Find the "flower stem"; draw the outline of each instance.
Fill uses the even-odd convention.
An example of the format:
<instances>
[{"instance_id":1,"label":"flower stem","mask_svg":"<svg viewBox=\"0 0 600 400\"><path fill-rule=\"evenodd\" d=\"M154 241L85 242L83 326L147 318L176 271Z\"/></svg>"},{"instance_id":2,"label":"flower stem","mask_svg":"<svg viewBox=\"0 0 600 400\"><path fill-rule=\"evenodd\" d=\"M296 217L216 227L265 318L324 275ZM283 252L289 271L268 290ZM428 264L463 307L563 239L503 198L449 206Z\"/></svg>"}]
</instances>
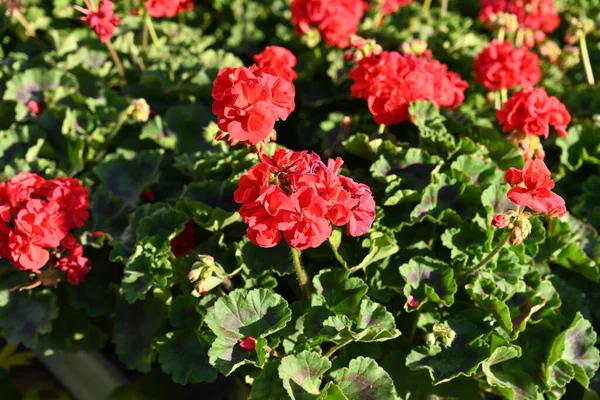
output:
<instances>
[{"instance_id":1,"label":"flower stem","mask_svg":"<svg viewBox=\"0 0 600 400\"><path fill-rule=\"evenodd\" d=\"M145 16L145 24L147 27L152 38L153 44L157 44L159 40L157 34L153 25L152 19L150 15L146 9Z\"/></svg>"},{"instance_id":2,"label":"flower stem","mask_svg":"<svg viewBox=\"0 0 600 400\"><path fill-rule=\"evenodd\" d=\"M445 15L447 13L448 9L448 0L441 0L441 15Z\"/></svg>"},{"instance_id":3,"label":"flower stem","mask_svg":"<svg viewBox=\"0 0 600 400\"><path fill-rule=\"evenodd\" d=\"M352 340L349 339L345 341L335 345L324 355L328 359L332 357L334 353L352 341Z\"/></svg>"},{"instance_id":4,"label":"flower stem","mask_svg":"<svg viewBox=\"0 0 600 400\"><path fill-rule=\"evenodd\" d=\"M504 236L492 251L476 265L473 268L469 269L463 277L463 279L467 279L470 277L475 275L480 272L495 255L497 255L510 239L510 233L505 233Z\"/></svg>"},{"instance_id":5,"label":"flower stem","mask_svg":"<svg viewBox=\"0 0 600 400\"><path fill-rule=\"evenodd\" d=\"M298 278L299 284L302 291L307 298L310 299L311 293L311 289L309 280L307 275L303 267L302 267L300 258L301 254L299 250L290 247L293 262L296 274Z\"/></svg>"},{"instance_id":6,"label":"flower stem","mask_svg":"<svg viewBox=\"0 0 600 400\"><path fill-rule=\"evenodd\" d=\"M27 33L27 35L32 37L36 36L35 30L34 30L19 10L15 8L10 12L12 12L12 16L23 26Z\"/></svg>"},{"instance_id":7,"label":"flower stem","mask_svg":"<svg viewBox=\"0 0 600 400\"><path fill-rule=\"evenodd\" d=\"M125 78L125 74L124 69L118 55L109 39L106 43L107 48L109 51L118 70L119 75L123 78Z\"/></svg>"},{"instance_id":8,"label":"flower stem","mask_svg":"<svg viewBox=\"0 0 600 400\"><path fill-rule=\"evenodd\" d=\"M331 236L330 239L328 241L336 259L344 268L348 269L348 265L346 261L344 259L339 252L337 248L331 240Z\"/></svg>"},{"instance_id":9,"label":"flower stem","mask_svg":"<svg viewBox=\"0 0 600 400\"><path fill-rule=\"evenodd\" d=\"M508 95L507 88L501 88L500 92L501 98L501 109L507 101L508 99Z\"/></svg>"},{"instance_id":10,"label":"flower stem","mask_svg":"<svg viewBox=\"0 0 600 400\"><path fill-rule=\"evenodd\" d=\"M499 43L503 43L505 38L505 28L502 26L501 26L498 31L498 41Z\"/></svg>"},{"instance_id":11,"label":"flower stem","mask_svg":"<svg viewBox=\"0 0 600 400\"><path fill-rule=\"evenodd\" d=\"M148 51L148 27L146 23L145 22L143 26L142 39L142 45L144 53L147 53Z\"/></svg>"},{"instance_id":12,"label":"flower stem","mask_svg":"<svg viewBox=\"0 0 600 400\"><path fill-rule=\"evenodd\" d=\"M378 134L381 135L386 131L386 125L384 124L380 124L379 127Z\"/></svg>"},{"instance_id":13,"label":"flower stem","mask_svg":"<svg viewBox=\"0 0 600 400\"><path fill-rule=\"evenodd\" d=\"M424 12L428 12L430 8L432 1L433 0L425 0L423 4L422 11Z\"/></svg>"},{"instance_id":14,"label":"flower stem","mask_svg":"<svg viewBox=\"0 0 600 400\"><path fill-rule=\"evenodd\" d=\"M586 36L582 34L580 38L580 44L582 59L584 66L586 74L587 80L590 85L594 85L595 81L590 61L589 54L585 37Z\"/></svg>"},{"instance_id":15,"label":"flower stem","mask_svg":"<svg viewBox=\"0 0 600 400\"><path fill-rule=\"evenodd\" d=\"M515 47L519 47L518 48L522 47L524 39L525 32L524 29L520 29L520 27L517 31L515 39Z\"/></svg>"}]
</instances>

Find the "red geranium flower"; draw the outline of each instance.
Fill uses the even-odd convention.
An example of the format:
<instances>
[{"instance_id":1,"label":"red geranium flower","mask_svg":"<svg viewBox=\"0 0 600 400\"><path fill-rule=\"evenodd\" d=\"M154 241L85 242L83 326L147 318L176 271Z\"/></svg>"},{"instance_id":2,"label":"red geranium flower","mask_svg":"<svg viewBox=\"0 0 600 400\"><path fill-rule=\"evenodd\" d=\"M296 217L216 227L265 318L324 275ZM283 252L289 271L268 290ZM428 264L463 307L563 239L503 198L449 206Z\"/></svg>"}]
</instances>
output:
<instances>
[{"instance_id":1,"label":"red geranium flower","mask_svg":"<svg viewBox=\"0 0 600 400\"><path fill-rule=\"evenodd\" d=\"M36 101L32 99L27 103L27 107L30 112L35 115L38 115L42 113L42 106Z\"/></svg>"},{"instance_id":2,"label":"red geranium flower","mask_svg":"<svg viewBox=\"0 0 600 400\"><path fill-rule=\"evenodd\" d=\"M542 160L527 160L522 171L511 167L506 174L505 179L512 187L506 196L514 203L523 207L528 207L535 211L543 213L560 213L565 204L565 200L550 190L554 188L554 182L551 178L550 172Z\"/></svg>"},{"instance_id":3,"label":"red geranium flower","mask_svg":"<svg viewBox=\"0 0 600 400\"><path fill-rule=\"evenodd\" d=\"M386 16L395 12L399 9L399 8L404 7L413 2L413 0L384 0L383 4L381 7L381 11L384 16Z\"/></svg>"},{"instance_id":4,"label":"red geranium flower","mask_svg":"<svg viewBox=\"0 0 600 400\"><path fill-rule=\"evenodd\" d=\"M258 67L254 66L250 68L241 67L237 68L228 67L220 71L213 85L212 96L214 100L212 108L213 113L218 116L218 125L221 130L228 133L231 137L238 141L254 145L267 139L272 131L277 120L285 120L295 108L294 100L295 88L290 81L262 72Z\"/></svg>"},{"instance_id":5,"label":"red geranium flower","mask_svg":"<svg viewBox=\"0 0 600 400\"><path fill-rule=\"evenodd\" d=\"M292 0L291 6L292 18L296 31L299 35L303 35L309 31L313 26L317 28L326 42L331 46L342 48L348 47L350 43L350 36L356 33L359 23L368 5L362 0Z\"/></svg>"},{"instance_id":6,"label":"red geranium flower","mask_svg":"<svg viewBox=\"0 0 600 400\"><path fill-rule=\"evenodd\" d=\"M75 5L75 9L85 14L81 19L93 29L102 43L107 42L113 35L116 26L120 26L120 20L114 14L114 6L111 0L101 0L96 11L92 0L84 0L86 5L87 9Z\"/></svg>"},{"instance_id":7,"label":"red geranium flower","mask_svg":"<svg viewBox=\"0 0 600 400\"><path fill-rule=\"evenodd\" d=\"M516 131L525 133L527 135L537 135L548 139L549 133L549 126L552 125L556 130L559 136L566 137L567 133L566 129L571 120L571 117L565 105L553 96L549 97L546 92L545 88L537 88L514 92L511 97L504 105L503 110L497 110L496 113L499 122L503 127L504 132Z\"/></svg>"},{"instance_id":8,"label":"red geranium flower","mask_svg":"<svg viewBox=\"0 0 600 400\"><path fill-rule=\"evenodd\" d=\"M524 88L530 88L537 84L541 78L541 63L538 56L525 48L519 48L515 49L511 42L505 41L501 43L495 38L478 56L474 63L474 67L476 75L476 80L481 83L487 88L495 91L504 88L510 89L520 86Z\"/></svg>"},{"instance_id":9,"label":"red geranium flower","mask_svg":"<svg viewBox=\"0 0 600 400\"><path fill-rule=\"evenodd\" d=\"M184 255L188 252L195 248L197 245L195 238L196 229L194 220L190 219L185 225L181 233L177 236L171 240L170 245L172 253L177 257Z\"/></svg>"},{"instance_id":10,"label":"red geranium flower","mask_svg":"<svg viewBox=\"0 0 600 400\"><path fill-rule=\"evenodd\" d=\"M315 153L310 154L306 151L296 152L278 149L272 157L261 154L261 163L253 167L240 180L240 186L234 195L235 201L243 204L239 211L243 221L248 224L247 237L257 245L263 247L272 247L278 244L283 236L291 247L302 250L311 247L317 247L330 237L332 230L331 224L339 226L347 225L347 234L354 236L361 235L369 230L375 218L375 204L370 190L366 185L358 184L348 178L338 174L338 169L343 163L342 159L331 160L325 165Z\"/></svg>"},{"instance_id":11,"label":"red geranium flower","mask_svg":"<svg viewBox=\"0 0 600 400\"><path fill-rule=\"evenodd\" d=\"M163 17L170 18L175 16L179 10L180 4L180 0L146 0L145 4L149 14L155 18L159 18Z\"/></svg>"},{"instance_id":12,"label":"red geranium flower","mask_svg":"<svg viewBox=\"0 0 600 400\"><path fill-rule=\"evenodd\" d=\"M297 75L294 69L297 61L293 53L284 47L276 46L267 46L262 52L254 56L254 60L259 68L263 71L272 75L277 76L292 81L296 79Z\"/></svg>"}]
</instances>

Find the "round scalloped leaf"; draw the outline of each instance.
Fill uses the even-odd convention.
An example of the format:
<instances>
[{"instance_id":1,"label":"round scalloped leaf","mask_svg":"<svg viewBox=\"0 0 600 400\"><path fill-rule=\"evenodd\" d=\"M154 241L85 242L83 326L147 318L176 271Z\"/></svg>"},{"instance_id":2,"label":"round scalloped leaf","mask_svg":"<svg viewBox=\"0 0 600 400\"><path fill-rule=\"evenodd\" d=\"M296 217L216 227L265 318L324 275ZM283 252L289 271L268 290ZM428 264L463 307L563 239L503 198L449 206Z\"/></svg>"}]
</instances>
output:
<instances>
[{"instance_id":1,"label":"round scalloped leaf","mask_svg":"<svg viewBox=\"0 0 600 400\"><path fill-rule=\"evenodd\" d=\"M278 371L284 387L289 395L294 400L313 400L318 398L321 393L320 388L323 374L330 369L332 364L327 358L322 356L315 352L306 350L296 355L285 356L281 361Z\"/></svg>"},{"instance_id":2,"label":"round scalloped leaf","mask_svg":"<svg viewBox=\"0 0 600 400\"><path fill-rule=\"evenodd\" d=\"M454 295L457 290L457 285L454 279L454 272L447 264L441 261L427 257L418 256L413 258L406 264L400 265L400 273L406 282L404 289L404 293L406 297L411 296L420 303L414 307L408 305L408 299L405 308L408 311L418 310L425 303L429 300L447 306L451 306L454 302Z\"/></svg>"},{"instance_id":3,"label":"round scalloped leaf","mask_svg":"<svg viewBox=\"0 0 600 400\"><path fill-rule=\"evenodd\" d=\"M376 361L370 358L363 357L359 357L351 360L348 367L339 369L331 373L333 380L348 400L394 400L398 398L396 392L393 381L385 370L378 365Z\"/></svg>"},{"instance_id":4,"label":"round scalloped leaf","mask_svg":"<svg viewBox=\"0 0 600 400\"><path fill-rule=\"evenodd\" d=\"M287 302L279 295L268 289L255 289L250 291L242 290L236 290L217 300L205 317L205 322L217 337L213 343L209 352L211 364L217 367L223 373L227 375L244 363L252 363L260 367L264 364L266 340L261 339L283 328L291 319L291 312ZM239 340L252 337L257 340L254 352L250 352L239 347Z\"/></svg>"},{"instance_id":5,"label":"round scalloped leaf","mask_svg":"<svg viewBox=\"0 0 600 400\"><path fill-rule=\"evenodd\" d=\"M237 247L235 255L239 265L247 267L251 275L255 277L259 277L269 273L274 273L280 276L294 274L294 269L288 245L283 242L276 246L271 248L262 248L252 243L246 237L245 239L241 241L235 246Z\"/></svg>"},{"instance_id":6,"label":"round scalloped leaf","mask_svg":"<svg viewBox=\"0 0 600 400\"><path fill-rule=\"evenodd\" d=\"M365 282L361 279L356 277L350 278L348 271L339 269L328 269L322 271L313 278L313 283L316 290L317 294L323 298L329 309L339 314L346 314L350 315L355 314L363 297L366 293L368 288Z\"/></svg>"},{"instance_id":7,"label":"round scalloped leaf","mask_svg":"<svg viewBox=\"0 0 600 400\"><path fill-rule=\"evenodd\" d=\"M600 351L595 347L597 336L590 322L583 318L582 313L577 313L571 325L554 339L547 358L545 379L550 384L557 382L556 376L565 370L565 362L571 365L574 372L575 379L583 386L587 388L591 379L599 368L600 362Z\"/></svg>"},{"instance_id":8,"label":"round scalloped leaf","mask_svg":"<svg viewBox=\"0 0 600 400\"><path fill-rule=\"evenodd\" d=\"M2 335L9 344L16 345L22 343L29 348L35 348L39 337L39 335L48 333L52 331L52 321L59 317L59 310L56 297L54 293L47 289L41 290L12 291L6 290L0 292L0 328L2 331Z\"/></svg>"},{"instance_id":9,"label":"round scalloped leaf","mask_svg":"<svg viewBox=\"0 0 600 400\"><path fill-rule=\"evenodd\" d=\"M166 335L164 339L156 345L159 355L158 360L164 372L170 374L174 382L184 385L188 383L205 382L213 382L217 377L217 371L209 363L208 351L209 347L204 341L199 338L197 332L192 331L188 332L173 332Z\"/></svg>"}]
</instances>

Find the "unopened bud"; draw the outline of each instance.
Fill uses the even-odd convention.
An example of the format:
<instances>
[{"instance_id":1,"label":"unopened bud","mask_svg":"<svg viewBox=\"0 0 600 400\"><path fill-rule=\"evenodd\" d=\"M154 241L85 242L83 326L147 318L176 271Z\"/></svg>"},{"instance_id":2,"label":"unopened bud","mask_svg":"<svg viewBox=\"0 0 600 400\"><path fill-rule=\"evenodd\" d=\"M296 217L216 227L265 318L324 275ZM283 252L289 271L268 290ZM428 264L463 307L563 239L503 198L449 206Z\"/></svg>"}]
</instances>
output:
<instances>
[{"instance_id":1,"label":"unopened bud","mask_svg":"<svg viewBox=\"0 0 600 400\"><path fill-rule=\"evenodd\" d=\"M255 350L256 343L256 339L251 336L246 338L239 341L240 347L250 352L254 352Z\"/></svg>"},{"instance_id":2,"label":"unopened bud","mask_svg":"<svg viewBox=\"0 0 600 400\"><path fill-rule=\"evenodd\" d=\"M518 245L521 243L522 243L523 238L521 233L521 229L518 227L514 227L511 233L511 236L509 240L512 246L513 245Z\"/></svg>"},{"instance_id":3,"label":"unopened bud","mask_svg":"<svg viewBox=\"0 0 600 400\"><path fill-rule=\"evenodd\" d=\"M455 339L456 337L456 332L450 328L450 326L444 323L435 323L433 327L433 333L438 341L439 339L445 347L450 347Z\"/></svg>"},{"instance_id":4,"label":"unopened bud","mask_svg":"<svg viewBox=\"0 0 600 400\"><path fill-rule=\"evenodd\" d=\"M201 270L199 269L193 269L189 272L188 276L188 280L191 282L195 282L199 279L200 279L201 274Z\"/></svg>"},{"instance_id":5,"label":"unopened bud","mask_svg":"<svg viewBox=\"0 0 600 400\"><path fill-rule=\"evenodd\" d=\"M129 110L129 114L135 122L147 122L150 115L150 107L144 98L140 98L132 101Z\"/></svg>"},{"instance_id":6,"label":"unopened bud","mask_svg":"<svg viewBox=\"0 0 600 400\"><path fill-rule=\"evenodd\" d=\"M227 140L228 136L229 137L228 133L224 132L220 130L216 133L215 138L216 141Z\"/></svg>"},{"instance_id":7,"label":"unopened bud","mask_svg":"<svg viewBox=\"0 0 600 400\"><path fill-rule=\"evenodd\" d=\"M238 144L239 142L239 140L232 137L229 137L227 140L227 141L230 146L234 146Z\"/></svg>"},{"instance_id":8,"label":"unopened bud","mask_svg":"<svg viewBox=\"0 0 600 400\"><path fill-rule=\"evenodd\" d=\"M540 53L544 56L548 58L549 62L553 64L557 62L561 52L560 46L556 43L550 40L548 40L539 46Z\"/></svg>"},{"instance_id":9,"label":"unopened bud","mask_svg":"<svg viewBox=\"0 0 600 400\"><path fill-rule=\"evenodd\" d=\"M436 342L435 334L430 332L431 333L426 334L425 337L425 341L427 345L434 345Z\"/></svg>"},{"instance_id":10,"label":"unopened bud","mask_svg":"<svg viewBox=\"0 0 600 400\"><path fill-rule=\"evenodd\" d=\"M510 219L508 215L504 214L498 214L493 216L491 224L494 226L498 228L505 228L510 223Z\"/></svg>"},{"instance_id":11,"label":"unopened bud","mask_svg":"<svg viewBox=\"0 0 600 400\"><path fill-rule=\"evenodd\" d=\"M574 46L566 46L562 51L559 57L558 62L559 67L564 71L568 70L572 68L580 63L580 51L578 47Z\"/></svg>"}]
</instances>

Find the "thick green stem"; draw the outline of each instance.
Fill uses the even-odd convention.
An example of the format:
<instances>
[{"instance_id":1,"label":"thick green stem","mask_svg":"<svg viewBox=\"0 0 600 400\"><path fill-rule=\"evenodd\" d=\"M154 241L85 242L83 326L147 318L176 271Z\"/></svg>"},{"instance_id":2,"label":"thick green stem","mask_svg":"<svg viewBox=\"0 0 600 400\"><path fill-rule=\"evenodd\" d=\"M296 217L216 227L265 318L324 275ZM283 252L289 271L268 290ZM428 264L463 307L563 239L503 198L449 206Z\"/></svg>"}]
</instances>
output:
<instances>
[{"instance_id":1,"label":"thick green stem","mask_svg":"<svg viewBox=\"0 0 600 400\"><path fill-rule=\"evenodd\" d=\"M380 124L379 127L378 134L381 135L386 131L386 125L384 124Z\"/></svg>"},{"instance_id":2,"label":"thick green stem","mask_svg":"<svg viewBox=\"0 0 600 400\"><path fill-rule=\"evenodd\" d=\"M293 262L295 270L299 283L299 285L302 291L307 298L310 299L311 293L311 289L309 280L307 274L302 266L300 258L301 252L293 248L290 248Z\"/></svg>"},{"instance_id":3,"label":"thick green stem","mask_svg":"<svg viewBox=\"0 0 600 400\"><path fill-rule=\"evenodd\" d=\"M525 31L524 29L520 29L520 27L517 31L515 41L515 47L519 47L518 48L522 47L524 39Z\"/></svg>"},{"instance_id":4,"label":"thick green stem","mask_svg":"<svg viewBox=\"0 0 600 400\"><path fill-rule=\"evenodd\" d=\"M348 268L348 264L347 263L343 258L339 252L337 248L333 242L331 240L331 236L329 241L328 239L328 241L336 259L343 267L347 269Z\"/></svg>"},{"instance_id":5,"label":"thick green stem","mask_svg":"<svg viewBox=\"0 0 600 400\"><path fill-rule=\"evenodd\" d=\"M500 92L501 98L501 109L507 101L508 99L508 95L507 88L501 88Z\"/></svg>"},{"instance_id":6,"label":"thick green stem","mask_svg":"<svg viewBox=\"0 0 600 400\"><path fill-rule=\"evenodd\" d=\"M510 239L510 233L505 233L504 236L492 251L483 259L476 265L472 268L467 271L462 279L467 279L479 273L487 264L490 261L497 255Z\"/></svg>"},{"instance_id":7,"label":"thick green stem","mask_svg":"<svg viewBox=\"0 0 600 400\"><path fill-rule=\"evenodd\" d=\"M159 40L157 34L153 25L152 19L150 15L146 9L145 16L145 24L147 27L152 38L153 44L157 44Z\"/></svg>"},{"instance_id":8,"label":"thick green stem","mask_svg":"<svg viewBox=\"0 0 600 400\"><path fill-rule=\"evenodd\" d=\"M27 35L32 37L36 35L35 31L24 17L21 12L17 9L16 8L12 10L12 16L23 26L27 33Z\"/></svg>"},{"instance_id":9,"label":"thick green stem","mask_svg":"<svg viewBox=\"0 0 600 400\"><path fill-rule=\"evenodd\" d=\"M335 352L339 350L341 348L350 343L352 340L349 339L336 345L331 348L324 356L327 358L331 358Z\"/></svg>"},{"instance_id":10,"label":"thick green stem","mask_svg":"<svg viewBox=\"0 0 600 400\"><path fill-rule=\"evenodd\" d=\"M580 38L580 44L582 59L584 66L588 83L591 85L595 85L595 81L592 68L591 66L589 54L586 41L585 35L582 34Z\"/></svg>"},{"instance_id":11,"label":"thick green stem","mask_svg":"<svg viewBox=\"0 0 600 400\"><path fill-rule=\"evenodd\" d=\"M428 12L431 6L432 0L425 0L423 4L422 11L424 12Z\"/></svg>"},{"instance_id":12,"label":"thick green stem","mask_svg":"<svg viewBox=\"0 0 600 400\"><path fill-rule=\"evenodd\" d=\"M502 26L501 26L498 31L498 41L499 43L503 43L505 38L505 34L506 32L504 27Z\"/></svg>"}]
</instances>

